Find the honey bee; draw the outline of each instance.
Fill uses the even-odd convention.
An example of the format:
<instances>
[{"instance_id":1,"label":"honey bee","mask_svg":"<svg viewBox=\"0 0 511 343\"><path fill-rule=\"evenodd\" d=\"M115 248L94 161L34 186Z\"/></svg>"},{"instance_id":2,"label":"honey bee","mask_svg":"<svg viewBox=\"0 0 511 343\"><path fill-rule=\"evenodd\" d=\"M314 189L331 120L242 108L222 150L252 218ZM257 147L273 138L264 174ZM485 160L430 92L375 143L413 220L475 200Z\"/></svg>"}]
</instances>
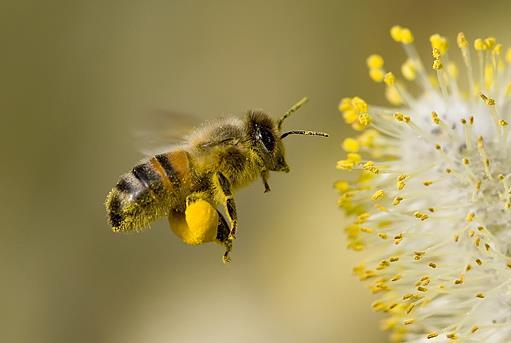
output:
<instances>
[{"instance_id":1,"label":"honey bee","mask_svg":"<svg viewBox=\"0 0 511 343\"><path fill-rule=\"evenodd\" d=\"M285 152L282 139L293 134L329 137L327 133L301 130L281 132L283 121L307 102L307 98L303 98L289 109L280 119L275 120L262 111L250 111L242 118L235 117L220 119L205 125L191 133L185 140L184 144L176 147L165 153L154 155L138 164L129 172L121 176L115 187L109 193L106 200L106 208L109 222L114 232L126 232L141 231L158 218L167 217L172 230L187 244L200 244L208 242L217 242L225 247L223 262L230 262L230 254L238 226L237 211L233 195L233 191L261 177L265 192L271 191L268 181L270 171L289 172L289 167L285 159ZM227 221L218 207L223 208Z\"/></svg>"}]
</instances>

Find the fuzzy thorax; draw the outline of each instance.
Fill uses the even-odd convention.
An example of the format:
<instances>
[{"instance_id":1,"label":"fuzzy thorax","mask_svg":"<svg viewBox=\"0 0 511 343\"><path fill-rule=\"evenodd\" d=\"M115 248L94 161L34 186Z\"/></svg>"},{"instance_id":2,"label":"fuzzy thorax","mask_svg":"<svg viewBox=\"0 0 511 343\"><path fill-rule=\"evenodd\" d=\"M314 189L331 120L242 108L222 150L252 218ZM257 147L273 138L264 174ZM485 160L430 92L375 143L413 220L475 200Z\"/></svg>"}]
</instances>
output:
<instances>
[{"instance_id":1,"label":"fuzzy thorax","mask_svg":"<svg viewBox=\"0 0 511 343\"><path fill-rule=\"evenodd\" d=\"M405 82L386 70L382 56L372 55L367 60L370 78L384 85L386 97L393 107L370 106L359 97L341 99L339 108L346 122L361 134L344 140L342 145L347 155L337 163L338 169L354 171L358 177L356 182L338 181L336 186L340 194L339 204L353 219L346 229L349 249L365 252L363 262L354 269L357 276L369 284L369 289L380 297L373 304L373 309L388 314L381 326L392 331L394 341L419 342L471 341L506 342L511 340L511 159L508 121L510 116L511 50L504 54L502 45L492 37L474 40L472 48L462 32L457 36L456 44L460 50L460 67L450 59L449 41L436 33L430 37L432 56L429 69L424 66L413 45L414 37L410 30L395 25L391 30L391 37L403 45L407 58L401 69ZM413 92L407 88L406 80L415 83Z\"/></svg>"}]
</instances>

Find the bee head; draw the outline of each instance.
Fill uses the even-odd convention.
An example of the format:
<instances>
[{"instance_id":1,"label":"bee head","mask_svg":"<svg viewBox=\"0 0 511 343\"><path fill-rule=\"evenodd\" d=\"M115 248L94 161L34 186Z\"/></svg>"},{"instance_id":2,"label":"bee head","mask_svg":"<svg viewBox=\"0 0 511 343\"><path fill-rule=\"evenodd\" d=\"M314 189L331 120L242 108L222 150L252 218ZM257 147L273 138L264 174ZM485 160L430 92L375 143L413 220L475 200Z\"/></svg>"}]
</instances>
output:
<instances>
[{"instance_id":1,"label":"bee head","mask_svg":"<svg viewBox=\"0 0 511 343\"><path fill-rule=\"evenodd\" d=\"M268 170L273 171L278 171L289 172L289 167L285 159L285 151L282 139L292 134L309 135L328 137L328 134L321 132L298 130L289 131L282 133L281 129L283 121L307 102L308 98L303 98L289 109L279 120L275 121L266 113L259 111L249 111L247 120L249 139Z\"/></svg>"},{"instance_id":2,"label":"bee head","mask_svg":"<svg viewBox=\"0 0 511 343\"><path fill-rule=\"evenodd\" d=\"M278 171L289 172L289 167L285 160L285 151L275 121L266 113L259 111L251 111L248 113L247 124L247 129L251 145L263 162L264 166L271 171Z\"/></svg>"}]
</instances>

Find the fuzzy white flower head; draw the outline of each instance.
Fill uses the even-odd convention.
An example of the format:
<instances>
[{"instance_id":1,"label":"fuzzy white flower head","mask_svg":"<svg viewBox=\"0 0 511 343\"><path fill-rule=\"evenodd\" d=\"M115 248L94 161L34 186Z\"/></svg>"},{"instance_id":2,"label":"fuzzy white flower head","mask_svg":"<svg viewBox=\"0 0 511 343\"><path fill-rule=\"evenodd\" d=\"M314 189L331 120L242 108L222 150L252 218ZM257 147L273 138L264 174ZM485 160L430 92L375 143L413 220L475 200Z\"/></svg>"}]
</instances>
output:
<instances>
[{"instance_id":1,"label":"fuzzy white flower head","mask_svg":"<svg viewBox=\"0 0 511 343\"><path fill-rule=\"evenodd\" d=\"M339 108L346 121L362 134L342 142L348 157L338 162L338 168L358 172L357 182L339 181L336 185L341 195L338 203L355 219L346 229L349 249L365 252L365 261L353 269L360 279L370 283L369 288L381 297L372 304L373 309L388 314L381 326L392 331L392 340L411 342L446 342L454 340L468 342L511 342L511 178L511 134L507 125L511 112L510 84L511 80L511 52L503 57L502 46L493 38L475 39L473 51L462 32L456 37L464 65L459 80L457 66L448 59L448 40L437 34L431 36L433 77L429 76L413 45L414 36L408 29L396 26L391 29L391 37L402 44L408 57L401 69L404 78L415 83L418 95L414 96L393 74L384 70L384 60L376 54L368 58L369 75L374 81L385 83L387 99L396 107L372 107L359 97L342 99Z\"/></svg>"}]
</instances>

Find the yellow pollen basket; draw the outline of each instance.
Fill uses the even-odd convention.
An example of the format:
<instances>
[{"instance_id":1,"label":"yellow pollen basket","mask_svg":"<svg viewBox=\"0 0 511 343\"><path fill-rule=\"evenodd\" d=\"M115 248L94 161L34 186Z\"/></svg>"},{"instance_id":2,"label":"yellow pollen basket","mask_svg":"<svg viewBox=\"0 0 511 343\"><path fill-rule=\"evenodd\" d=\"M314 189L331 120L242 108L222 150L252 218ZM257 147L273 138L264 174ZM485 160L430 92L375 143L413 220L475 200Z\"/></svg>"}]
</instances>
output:
<instances>
[{"instance_id":1,"label":"yellow pollen basket","mask_svg":"<svg viewBox=\"0 0 511 343\"><path fill-rule=\"evenodd\" d=\"M192 245L196 245L208 242L212 242L216 239L219 217L217 211L209 202L202 200L198 200L186 207L185 215L179 214L173 214L169 215L169 224L174 233L182 239L186 243Z\"/></svg>"}]
</instances>

